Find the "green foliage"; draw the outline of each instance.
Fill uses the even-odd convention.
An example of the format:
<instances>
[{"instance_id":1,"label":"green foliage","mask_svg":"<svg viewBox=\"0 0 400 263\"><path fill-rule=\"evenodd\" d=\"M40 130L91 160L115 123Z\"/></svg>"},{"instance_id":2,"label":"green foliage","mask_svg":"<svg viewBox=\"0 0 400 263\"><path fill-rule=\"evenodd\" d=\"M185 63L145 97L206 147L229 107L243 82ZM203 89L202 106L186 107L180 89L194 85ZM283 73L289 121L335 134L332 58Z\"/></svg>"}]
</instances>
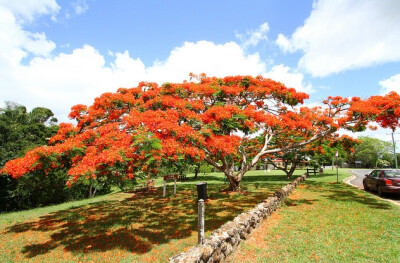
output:
<instances>
[{"instance_id":1,"label":"green foliage","mask_svg":"<svg viewBox=\"0 0 400 263\"><path fill-rule=\"evenodd\" d=\"M204 174L212 172L212 171L214 167L205 162L202 162L200 166L199 171Z\"/></svg>"},{"instance_id":2,"label":"green foliage","mask_svg":"<svg viewBox=\"0 0 400 263\"><path fill-rule=\"evenodd\" d=\"M318 163L315 159L311 159L309 162L309 166L311 166L313 168L319 168L320 166L319 161Z\"/></svg>"},{"instance_id":3,"label":"green foliage","mask_svg":"<svg viewBox=\"0 0 400 263\"><path fill-rule=\"evenodd\" d=\"M92 192L102 193L109 192L110 186L104 182L98 181L87 184L77 184L69 188L66 185L68 177L66 167L53 170L51 173L46 175L42 170L35 171L17 180L6 174L0 174L0 211L6 211L26 209L35 207L61 203L67 201L81 199L90 196ZM57 120L51 110L43 107L34 108L31 112L27 112L26 107L12 102L5 102L6 106L0 109L0 167L4 165L9 160L23 156L25 152L38 146L45 145L50 137L51 137L57 132L58 128L56 124Z\"/></svg>"},{"instance_id":4,"label":"green foliage","mask_svg":"<svg viewBox=\"0 0 400 263\"><path fill-rule=\"evenodd\" d=\"M377 163L377 167L383 168L388 167L390 166L390 162L386 160L380 159L378 159L376 165Z\"/></svg>"},{"instance_id":5,"label":"green foliage","mask_svg":"<svg viewBox=\"0 0 400 263\"><path fill-rule=\"evenodd\" d=\"M66 175L65 171L59 170L50 175L46 175L39 171L28 174L25 176L18 179L16 188L13 192L13 197L17 205L18 209L26 209L39 206L44 206L46 205L59 203L65 201L65 199L62 193L65 187L66 179Z\"/></svg>"},{"instance_id":6,"label":"green foliage","mask_svg":"<svg viewBox=\"0 0 400 263\"><path fill-rule=\"evenodd\" d=\"M365 137L361 137L357 138L362 142L355 146L355 159L361 161L362 167L372 168L377 166L378 160L385 160L390 163L393 159L392 154L392 144L389 142L383 141L379 139L375 138Z\"/></svg>"},{"instance_id":7,"label":"green foliage","mask_svg":"<svg viewBox=\"0 0 400 263\"><path fill-rule=\"evenodd\" d=\"M9 176L4 174L0 174L0 211L6 211L13 210L13 208L17 206L13 197L13 191L16 187L18 181Z\"/></svg>"},{"instance_id":8,"label":"green foliage","mask_svg":"<svg viewBox=\"0 0 400 263\"><path fill-rule=\"evenodd\" d=\"M163 163L158 169L158 175L162 176L174 174L185 175L189 173L193 173L195 171L195 167L193 162L191 160L178 158L178 160L174 161L163 162Z\"/></svg>"},{"instance_id":9,"label":"green foliage","mask_svg":"<svg viewBox=\"0 0 400 263\"><path fill-rule=\"evenodd\" d=\"M324 153L317 153L314 157L313 155L312 161L317 164L319 164L314 167L324 166L328 166L332 165L332 163L335 165L339 165L339 166L344 162L349 162L349 159L353 158L352 157L350 153L345 150L341 144L337 144L334 146L330 146L329 142L324 142L321 144ZM338 152L338 156L336 158L336 152ZM351 164L355 161L350 161Z\"/></svg>"},{"instance_id":10,"label":"green foliage","mask_svg":"<svg viewBox=\"0 0 400 263\"><path fill-rule=\"evenodd\" d=\"M122 191L126 191L133 190L134 188L137 184L136 177L132 179L119 177L120 176L115 176L117 177L113 177L111 181L110 179L110 184L108 185L112 185L111 184L116 186Z\"/></svg>"},{"instance_id":11,"label":"green foliage","mask_svg":"<svg viewBox=\"0 0 400 263\"><path fill-rule=\"evenodd\" d=\"M73 184L70 188L65 185L68 179L67 170L66 168L52 170L51 174L45 174L39 170L28 174L16 180L6 175L0 176L0 181L6 183L6 187L1 188L2 193L1 197L2 201L1 211L23 210L32 208L45 206L62 203L67 201L78 200L94 196L95 193L99 194L110 193L110 185L107 181L101 180L86 181L81 183Z\"/></svg>"},{"instance_id":12,"label":"green foliage","mask_svg":"<svg viewBox=\"0 0 400 263\"><path fill-rule=\"evenodd\" d=\"M26 107L12 102L6 102L6 108L0 108L0 166L2 166L8 161L15 158L23 156L25 152L38 146L45 145L48 139L57 132L58 128L55 124L58 120L53 117L54 115L51 110L41 107L34 108L31 112L27 112Z\"/></svg>"},{"instance_id":13,"label":"green foliage","mask_svg":"<svg viewBox=\"0 0 400 263\"><path fill-rule=\"evenodd\" d=\"M27 112L26 107L12 102L6 102L4 108L0 108L0 167L4 165L9 160L23 156L25 152L38 146L45 145L48 139L56 133L59 127L55 124L57 120L51 110L41 107L34 108L31 112ZM51 189L46 189L40 188L36 194L30 191L41 183L34 180L30 181L31 176L18 181L3 173L0 177L0 199L1 203L0 207L0 211L6 211L16 209L28 208L35 204L42 202L49 203L44 199L54 197L53 193L59 190L53 184ZM44 182L43 186L47 185Z\"/></svg>"},{"instance_id":14,"label":"green foliage","mask_svg":"<svg viewBox=\"0 0 400 263\"><path fill-rule=\"evenodd\" d=\"M267 157L268 163L272 165L277 169L284 171L289 178L292 176L297 166L302 163L307 163L313 167L318 167L320 166L317 158L313 158L319 154L317 148L319 143L320 142L316 141L309 145L315 147L301 147L289 149L285 151L272 154L271 157ZM271 141L271 145L276 145L278 148L286 146L288 142L285 140L290 140L296 142L300 142L302 137L289 135L284 135L280 138L276 137ZM273 161L276 159L282 160L279 164Z\"/></svg>"}]
</instances>

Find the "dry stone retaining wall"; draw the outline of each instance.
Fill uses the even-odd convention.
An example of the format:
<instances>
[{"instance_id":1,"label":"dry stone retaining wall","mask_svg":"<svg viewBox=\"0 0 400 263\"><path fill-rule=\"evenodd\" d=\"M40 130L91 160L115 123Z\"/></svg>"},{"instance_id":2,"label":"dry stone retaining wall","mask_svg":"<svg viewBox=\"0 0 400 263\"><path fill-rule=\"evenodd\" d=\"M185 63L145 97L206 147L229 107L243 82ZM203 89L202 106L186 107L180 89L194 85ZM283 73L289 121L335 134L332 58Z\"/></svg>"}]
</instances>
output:
<instances>
[{"instance_id":1,"label":"dry stone retaining wall","mask_svg":"<svg viewBox=\"0 0 400 263\"><path fill-rule=\"evenodd\" d=\"M289 195L296 187L299 183L305 180L306 175L297 178L292 182L278 190L273 197L270 197L259 204L254 208L237 216L233 221L230 221L223 225L212 233L210 237L204 239L203 244L190 248L187 252L176 255L169 259L169 263L179 263L183 262L188 263L207 263L224 262L226 257L234 251L240 243L248 238L255 228L257 228L263 219L269 216L287 199Z\"/></svg>"}]
</instances>

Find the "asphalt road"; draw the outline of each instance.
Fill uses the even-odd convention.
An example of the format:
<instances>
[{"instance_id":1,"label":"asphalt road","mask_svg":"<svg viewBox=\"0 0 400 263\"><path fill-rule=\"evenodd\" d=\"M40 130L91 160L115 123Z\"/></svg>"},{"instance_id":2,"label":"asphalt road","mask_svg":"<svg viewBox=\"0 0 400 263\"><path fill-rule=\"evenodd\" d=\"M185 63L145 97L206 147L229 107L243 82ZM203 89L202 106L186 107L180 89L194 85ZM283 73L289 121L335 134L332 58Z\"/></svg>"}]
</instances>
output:
<instances>
[{"instance_id":1,"label":"asphalt road","mask_svg":"<svg viewBox=\"0 0 400 263\"><path fill-rule=\"evenodd\" d=\"M362 182L365 175L372 171L372 169L361 169L359 170L351 170L351 173L357 177L351 180L350 179L350 184L351 184L358 188L363 189L364 189ZM398 195L387 195L383 198L382 199L392 202L400 206L400 194ZM370 192L372 191L368 192L377 196L378 195L374 192Z\"/></svg>"},{"instance_id":2,"label":"asphalt road","mask_svg":"<svg viewBox=\"0 0 400 263\"><path fill-rule=\"evenodd\" d=\"M364 188L362 183L364 176L372 171L372 169L365 169L361 170L352 170L351 173L357 177L349 182L361 189L365 189Z\"/></svg>"}]
</instances>

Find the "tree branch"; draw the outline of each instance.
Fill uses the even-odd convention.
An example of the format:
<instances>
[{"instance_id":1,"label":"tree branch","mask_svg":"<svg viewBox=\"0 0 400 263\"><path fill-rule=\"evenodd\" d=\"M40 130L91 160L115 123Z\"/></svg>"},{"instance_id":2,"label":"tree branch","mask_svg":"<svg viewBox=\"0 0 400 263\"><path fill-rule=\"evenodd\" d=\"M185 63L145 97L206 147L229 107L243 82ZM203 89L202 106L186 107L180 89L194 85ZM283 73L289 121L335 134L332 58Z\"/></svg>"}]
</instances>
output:
<instances>
[{"instance_id":1,"label":"tree branch","mask_svg":"<svg viewBox=\"0 0 400 263\"><path fill-rule=\"evenodd\" d=\"M211 165L215 167L219 170L223 172L224 172L225 168L224 166L216 162L210 158L209 157L205 157L205 159L204 160Z\"/></svg>"},{"instance_id":2,"label":"tree branch","mask_svg":"<svg viewBox=\"0 0 400 263\"><path fill-rule=\"evenodd\" d=\"M251 162L247 163L247 160L245 164L242 160L242 165L241 169L238 173L237 175L240 181L242 179L243 175L253 167L264 154L263 152L265 152L267 148L269 143L273 137L272 129L269 128L266 132L265 139L265 141L262 149L254 158Z\"/></svg>"},{"instance_id":3,"label":"tree branch","mask_svg":"<svg viewBox=\"0 0 400 263\"><path fill-rule=\"evenodd\" d=\"M297 148L308 144L316 140L326 136L336 131L336 128L332 127L324 132L318 133L316 134L308 140L302 142L296 143L294 143L290 145L285 147L268 150L266 150L262 152L259 153L260 154L262 153L262 155L270 153L284 152L290 149Z\"/></svg>"}]
</instances>

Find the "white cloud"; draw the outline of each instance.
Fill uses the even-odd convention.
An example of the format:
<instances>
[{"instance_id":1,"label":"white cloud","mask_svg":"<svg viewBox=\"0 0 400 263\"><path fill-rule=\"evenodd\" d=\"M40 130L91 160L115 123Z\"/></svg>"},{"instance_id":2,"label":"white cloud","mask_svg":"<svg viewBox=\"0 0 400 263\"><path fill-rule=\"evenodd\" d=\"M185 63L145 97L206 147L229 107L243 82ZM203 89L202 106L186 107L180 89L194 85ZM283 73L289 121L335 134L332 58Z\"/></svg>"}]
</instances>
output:
<instances>
[{"instance_id":1,"label":"white cloud","mask_svg":"<svg viewBox=\"0 0 400 263\"><path fill-rule=\"evenodd\" d=\"M375 123L371 123L371 125L374 125L378 128L375 130L368 129L362 132L352 132L347 130L341 129L338 131L339 135L346 135L350 136L354 138L358 138L364 136L379 139L383 141L392 142L392 131L391 129L379 127L379 125ZM394 138L396 143L399 141L400 137L399 135L395 133Z\"/></svg>"},{"instance_id":2,"label":"white cloud","mask_svg":"<svg viewBox=\"0 0 400 263\"><path fill-rule=\"evenodd\" d=\"M77 0L76 2L72 3L75 13L78 15L85 13L88 9L89 7L87 3L86 4L86 0Z\"/></svg>"},{"instance_id":3,"label":"white cloud","mask_svg":"<svg viewBox=\"0 0 400 263\"><path fill-rule=\"evenodd\" d=\"M298 91L307 92L305 93L309 93L313 92L311 83L305 83L304 80L304 76L302 73L298 72L292 70L287 66L280 64L281 65L276 65L271 68L267 73L263 74L264 77L270 78L276 81L282 82L284 85L290 88L294 88Z\"/></svg>"},{"instance_id":4,"label":"white cloud","mask_svg":"<svg viewBox=\"0 0 400 263\"><path fill-rule=\"evenodd\" d=\"M394 91L400 94L400 74L398 74L393 76L388 79L379 82L379 83L382 87L381 93L384 94L386 94L390 92L390 91Z\"/></svg>"},{"instance_id":5,"label":"white cloud","mask_svg":"<svg viewBox=\"0 0 400 263\"><path fill-rule=\"evenodd\" d=\"M0 0L0 6L7 7L7 9L11 11L21 22L29 22L33 21L35 17L40 15L55 14L59 11L60 7L56 2L56 0L36 0L32 1L10 0Z\"/></svg>"},{"instance_id":6,"label":"white cloud","mask_svg":"<svg viewBox=\"0 0 400 263\"><path fill-rule=\"evenodd\" d=\"M18 22L14 14L8 8L1 4L0 5L0 54L2 69L8 69L16 66L28 53L32 53L34 55L49 56L51 52L56 46L52 41L47 40L44 33L35 33L24 31L21 25L22 22ZM32 9L30 14L28 11L22 11L27 18L37 13L41 10L40 12L44 12L38 5L37 9ZM8 65L8 68L5 66Z\"/></svg>"},{"instance_id":7,"label":"white cloud","mask_svg":"<svg viewBox=\"0 0 400 263\"><path fill-rule=\"evenodd\" d=\"M400 18L399 14L400 6L400 1L396 0L367 1L359 0L348 1L326 0L321 0L314 3L312 13L303 26L298 28L289 39L280 34L276 41L283 51L288 52L300 51L305 52L299 62L299 67L316 76L325 76L347 70L364 67L387 62L400 60L400 51L399 47L400 39Z\"/></svg>"},{"instance_id":8,"label":"white cloud","mask_svg":"<svg viewBox=\"0 0 400 263\"><path fill-rule=\"evenodd\" d=\"M205 73L210 76L219 76L243 74L256 75L264 73L266 67L257 53L245 54L243 48L236 43L215 44L208 41L200 41L196 43L187 42L172 50L168 58L164 61L155 62L152 66L146 67L139 58L133 59L127 51L121 53L109 51L107 55L112 57L112 63L106 64L104 56L91 46L85 45L68 53L53 54L56 45L42 33L30 32L23 30L22 21L16 19L16 14L23 13L27 17L40 13L51 16L57 14L58 8L46 9L49 3L43 1L41 9L39 5L29 13L17 11L17 7L9 8L5 5L0 5L0 81L2 85L0 92L0 97L3 101L7 100L16 102L26 106L30 109L37 106L43 106L52 110L60 121L68 121L67 117L71 106L79 103L91 105L94 98L108 91L114 91L120 87L132 87L144 80L162 83L166 81L179 82L189 78L189 73ZM29 55L32 59L27 63L20 62ZM53 10L45 12L36 10Z\"/></svg>"},{"instance_id":9,"label":"white cloud","mask_svg":"<svg viewBox=\"0 0 400 263\"><path fill-rule=\"evenodd\" d=\"M95 49L87 44L83 47L75 50L70 54L61 53L55 57L48 58L38 57L32 59L29 65L21 65L15 69L14 74L15 78L7 80L13 83L13 90L0 90L0 97L6 97L10 100L18 102L31 108L37 106L44 106L53 110L53 111L60 120L67 121L67 116L71 107L76 104L91 104L94 98L105 92L114 91L120 87L130 87L142 80L145 74L145 68L143 63L138 59L131 59L128 52L122 53L116 53L114 62L110 66L106 66L104 57Z\"/></svg>"},{"instance_id":10,"label":"white cloud","mask_svg":"<svg viewBox=\"0 0 400 263\"><path fill-rule=\"evenodd\" d=\"M185 42L183 46L178 47L171 51L169 58L164 62L158 62L147 69L147 79L159 82L163 82L167 81L174 82L181 81L188 78L188 74L192 72L196 74L201 73L205 73L210 76L243 75L255 75L260 74L265 71L265 64L260 59L257 53L246 55L241 47L237 43L233 42L222 44L217 44L207 41L200 41L196 43Z\"/></svg>"},{"instance_id":11,"label":"white cloud","mask_svg":"<svg viewBox=\"0 0 400 263\"><path fill-rule=\"evenodd\" d=\"M270 29L268 23L264 23L260 25L258 29L254 30L247 31L246 34L242 34L236 33L236 37L242 41L242 47L246 48L250 46L256 46L260 41L264 40L268 40L267 35Z\"/></svg>"},{"instance_id":12,"label":"white cloud","mask_svg":"<svg viewBox=\"0 0 400 263\"><path fill-rule=\"evenodd\" d=\"M285 53L290 52L294 52L296 50L295 48L288 38L282 34L278 34L278 39L277 37L276 43L282 50Z\"/></svg>"},{"instance_id":13,"label":"white cloud","mask_svg":"<svg viewBox=\"0 0 400 263\"><path fill-rule=\"evenodd\" d=\"M283 65L275 65L267 72L267 65L260 58L259 53L247 53L244 47L234 42L216 44L209 41L186 42L181 46L174 48L165 61L157 61L152 65L146 67L140 58L134 58L126 51L121 53L110 51L105 55L112 57L112 62L107 64L104 56L94 46L85 45L68 53L53 54L56 45L42 33L28 32L23 30L22 26L10 10L0 5L0 80L2 84L0 91L0 98L17 102L26 106L30 109L37 106L43 106L51 109L61 121L68 121L67 116L72 106L76 104L92 104L94 98L105 92L114 91L120 87L131 87L137 85L140 81L171 82L181 82L189 77L189 73L205 73L210 76L243 75L263 75L283 83L300 91L311 92L311 84L305 82L302 74ZM32 58L28 63L22 64L21 60L29 54ZM54 10L50 15L56 14L59 10ZM266 30L267 24L259 28ZM262 39L256 36L252 39Z\"/></svg>"},{"instance_id":14,"label":"white cloud","mask_svg":"<svg viewBox=\"0 0 400 263\"><path fill-rule=\"evenodd\" d=\"M205 73L210 76L219 76L243 74L256 75L265 71L265 66L256 54L246 56L237 43L227 43L223 45L218 45L205 41L194 43L186 43L182 46L174 49L165 62L158 62L147 69L140 59L132 59L127 51L123 53L109 53L115 58L110 65L106 65L104 57L93 47L86 45L80 49L76 49L70 54L61 53L54 57L36 57L27 65L18 65L13 71L11 77L0 76L4 82L13 86L13 90L0 89L0 97L23 104L31 108L35 106L44 106L51 109L61 121L68 121L66 117L69 113L70 107L78 103L90 105L94 98L105 92L114 91L120 87L132 87L144 80L162 83L167 81L174 82L181 82L189 77L189 73Z\"/></svg>"},{"instance_id":15,"label":"white cloud","mask_svg":"<svg viewBox=\"0 0 400 263\"><path fill-rule=\"evenodd\" d=\"M90 105L94 98L105 92L114 91L120 87L132 87L144 80L162 83L167 81L174 82L180 82L188 78L190 72L199 73L205 73L211 76L220 76L242 74L258 75L265 70L264 64L260 62L258 55L245 56L243 52L237 44L233 43L218 45L205 41L201 41L197 43L186 43L181 47L175 48L165 62L159 62L150 67L145 67L141 60L131 58L128 52L111 54L115 59L110 65L106 65L104 57L93 47L86 45L82 48L76 49L70 54L63 53L51 58L36 57L27 66L19 66L16 71L16 76L22 77L16 81L13 100L32 107L32 102L35 102L36 106L44 106L52 109L60 120L65 121L71 106L80 103ZM6 90L8 98L11 95Z\"/></svg>"},{"instance_id":16,"label":"white cloud","mask_svg":"<svg viewBox=\"0 0 400 263\"><path fill-rule=\"evenodd\" d=\"M22 97L26 94L20 85L21 81L25 76L19 73L21 66L21 60L25 58L28 54L47 57L50 55L55 46L53 42L46 39L46 36L42 33L33 33L22 30L22 24L39 14L45 14L52 15L58 12L57 6L51 1L38 1L34 6L30 2L23 6L20 1L0 1L0 81L1 85L0 92L0 98L3 100L12 100L18 102L20 97ZM16 16L21 16L18 20ZM28 96L26 100L30 100Z\"/></svg>"}]
</instances>

